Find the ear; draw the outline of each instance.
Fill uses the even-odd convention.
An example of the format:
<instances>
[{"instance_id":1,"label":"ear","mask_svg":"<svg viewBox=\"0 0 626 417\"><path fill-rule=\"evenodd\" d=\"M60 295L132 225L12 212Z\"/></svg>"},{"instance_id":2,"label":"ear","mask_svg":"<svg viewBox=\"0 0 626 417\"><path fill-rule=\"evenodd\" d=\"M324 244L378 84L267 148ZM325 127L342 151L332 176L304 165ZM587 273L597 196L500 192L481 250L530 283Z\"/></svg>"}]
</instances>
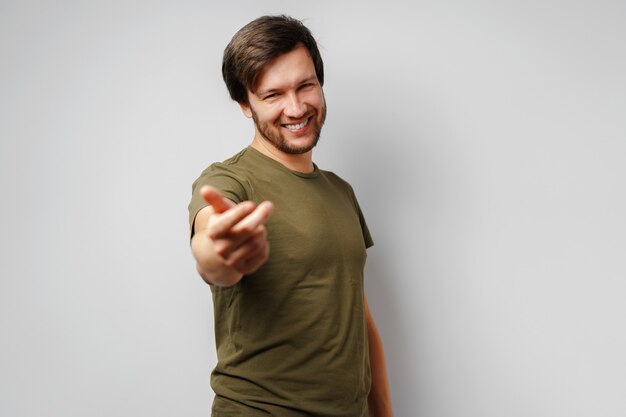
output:
<instances>
[{"instance_id":1,"label":"ear","mask_svg":"<svg viewBox=\"0 0 626 417\"><path fill-rule=\"evenodd\" d=\"M246 103L238 103L243 113L247 118L251 118L252 117L252 113L250 105Z\"/></svg>"}]
</instances>

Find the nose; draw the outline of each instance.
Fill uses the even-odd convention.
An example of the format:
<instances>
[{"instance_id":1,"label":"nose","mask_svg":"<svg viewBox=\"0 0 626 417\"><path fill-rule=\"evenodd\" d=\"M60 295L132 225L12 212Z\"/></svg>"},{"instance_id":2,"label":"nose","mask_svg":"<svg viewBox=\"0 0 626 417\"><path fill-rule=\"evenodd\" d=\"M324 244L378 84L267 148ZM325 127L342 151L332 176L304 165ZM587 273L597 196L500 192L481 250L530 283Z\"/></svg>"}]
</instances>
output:
<instances>
[{"instance_id":1,"label":"nose","mask_svg":"<svg viewBox=\"0 0 626 417\"><path fill-rule=\"evenodd\" d=\"M285 106L284 113L287 117L294 118L299 118L303 116L306 112L306 105L302 101L298 94L296 92L292 92L287 95L286 100Z\"/></svg>"}]
</instances>

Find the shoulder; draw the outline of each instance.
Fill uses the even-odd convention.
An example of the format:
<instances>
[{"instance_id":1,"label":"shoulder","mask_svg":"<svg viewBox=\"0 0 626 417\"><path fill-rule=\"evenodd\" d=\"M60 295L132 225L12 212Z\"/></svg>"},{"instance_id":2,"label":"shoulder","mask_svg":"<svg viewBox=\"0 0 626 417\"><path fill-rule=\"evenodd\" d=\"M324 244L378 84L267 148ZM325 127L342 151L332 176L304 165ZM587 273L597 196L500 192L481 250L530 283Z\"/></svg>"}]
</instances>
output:
<instances>
[{"instance_id":1,"label":"shoulder","mask_svg":"<svg viewBox=\"0 0 626 417\"><path fill-rule=\"evenodd\" d=\"M353 194L353 189L349 182L345 180L335 173L331 171L323 170L320 169L320 174L330 182L338 187L343 189L352 194Z\"/></svg>"},{"instance_id":2,"label":"shoulder","mask_svg":"<svg viewBox=\"0 0 626 417\"><path fill-rule=\"evenodd\" d=\"M241 171L245 166L245 159L246 149L244 149L231 157L223 161L211 163L210 165L203 170L200 176L211 174L218 172L234 172Z\"/></svg>"},{"instance_id":3,"label":"shoulder","mask_svg":"<svg viewBox=\"0 0 626 417\"><path fill-rule=\"evenodd\" d=\"M250 164L246 157L246 148L233 156L221 162L217 162L213 163L203 170L197 179L193 182L192 189L193 196L199 199L199 191L202 186L206 185L210 185L218 189L226 197L235 202L243 201L248 199L251 190L250 181L252 177L252 172Z\"/></svg>"},{"instance_id":4,"label":"shoulder","mask_svg":"<svg viewBox=\"0 0 626 417\"><path fill-rule=\"evenodd\" d=\"M239 182L245 182L249 174L249 167L246 163L246 148L233 156L221 162L214 162L204 169L199 176L194 182L194 187L198 184L205 183L207 179L219 177L227 177Z\"/></svg>"}]
</instances>

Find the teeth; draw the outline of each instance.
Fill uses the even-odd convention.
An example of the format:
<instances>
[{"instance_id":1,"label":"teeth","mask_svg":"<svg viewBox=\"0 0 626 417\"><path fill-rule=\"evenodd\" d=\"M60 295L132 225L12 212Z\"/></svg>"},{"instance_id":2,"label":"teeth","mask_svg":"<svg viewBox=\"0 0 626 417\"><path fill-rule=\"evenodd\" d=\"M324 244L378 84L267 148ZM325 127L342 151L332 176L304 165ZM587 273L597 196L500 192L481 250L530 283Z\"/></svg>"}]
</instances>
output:
<instances>
[{"instance_id":1,"label":"teeth","mask_svg":"<svg viewBox=\"0 0 626 417\"><path fill-rule=\"evenodd\" d=\"M308 119L306 119L306 120L298 124L292 125L285 125L286 128L290 130L297 130L301 129L308 124Z\"/></svg>"}]
</instances>

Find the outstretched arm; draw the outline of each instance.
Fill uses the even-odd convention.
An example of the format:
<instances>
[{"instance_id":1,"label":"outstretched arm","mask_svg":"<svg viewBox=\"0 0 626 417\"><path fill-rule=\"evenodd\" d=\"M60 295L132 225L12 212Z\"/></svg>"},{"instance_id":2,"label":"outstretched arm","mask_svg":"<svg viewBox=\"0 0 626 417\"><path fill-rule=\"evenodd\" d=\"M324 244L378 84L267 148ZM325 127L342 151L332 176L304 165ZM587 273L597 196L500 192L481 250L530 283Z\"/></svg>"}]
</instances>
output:
<instances>
[{"instance_id":1,"label":"outstretched arm","mask_svg":"<svg viewBox=\"0 0 626 417\"><path fill-rule=\"evenodd\" d=\"M372 417L392 417L393 415L391 399L387 376L382 340L372 317L366 297L364 297L365 317L367 326L370 362L372 378L372 385L368 400L369 404L370 413Z\"/></svg>"},{"instance_id":2,"label":"outstretched arm","mask_svg":"<svg viewBox=\"0 0 626 417\"><path fill-rule=\"evenodd\" d=\"M236 284L246 274L256 271L267 259L269 255L269 245L267 241L267 233L264 224L274 210L271 202L264 202L258 205L248 201L236 204L222 196L217 189L205 185L199 192L209 205L198 212L194 221L194 234L191 241L192 252L196 260L196 267L201 277L209 284L220 286L230 286Z\"/></svg>"}]
</instances>

